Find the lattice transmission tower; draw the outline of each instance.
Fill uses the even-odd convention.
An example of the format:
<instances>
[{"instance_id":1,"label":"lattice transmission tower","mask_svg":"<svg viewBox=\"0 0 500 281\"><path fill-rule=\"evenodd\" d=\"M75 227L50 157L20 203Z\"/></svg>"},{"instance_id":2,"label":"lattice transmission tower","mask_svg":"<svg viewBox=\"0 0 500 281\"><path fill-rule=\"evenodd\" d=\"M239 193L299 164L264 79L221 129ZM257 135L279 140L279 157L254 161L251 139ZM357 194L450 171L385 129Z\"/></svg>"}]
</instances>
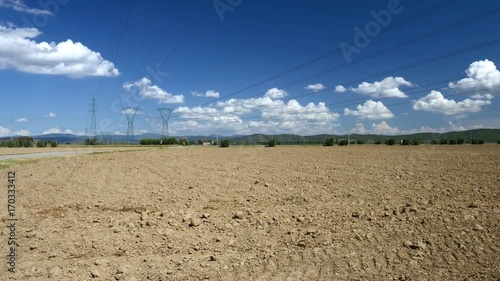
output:
<instances>
[{"instance_id":1,"label":"lattice transmission tower","mask_svg":"<svg viewBox=\"0 0 500 281\"><path fill-rule=\"evenodd\" d=\"M122 107L123 111L123 112L126 116L128 123L126 139L127 144L128 143L134 143L134 125L133 127L135 117L137 112L140 108L141 107Z\"/></svg>"},{"instance_id":2,"label":"lattice transmission tower","mask_svg":"<svg viewBox=\"0 0 500 281\"><path fill-rule=\"evenodd\" d=\"M96 113L96 106L97 108L96 99L94 98L92 98L91 108L90 113L91 111L91 124L90 131L91 137L96 138L97 138Z\"/></svg>"},{"instance_id":3,"label":"lattice transmission tower","mask_svg":"<svg viewBox=\"0 0 500 281\"><path fill-rule=\"evenodd\" d=\"M169 120L173 109L169 108L163 108L157 107L157 108L160 113L161 117L163 121L162 137L169 137Z\"/></svg>"}]
</instances>

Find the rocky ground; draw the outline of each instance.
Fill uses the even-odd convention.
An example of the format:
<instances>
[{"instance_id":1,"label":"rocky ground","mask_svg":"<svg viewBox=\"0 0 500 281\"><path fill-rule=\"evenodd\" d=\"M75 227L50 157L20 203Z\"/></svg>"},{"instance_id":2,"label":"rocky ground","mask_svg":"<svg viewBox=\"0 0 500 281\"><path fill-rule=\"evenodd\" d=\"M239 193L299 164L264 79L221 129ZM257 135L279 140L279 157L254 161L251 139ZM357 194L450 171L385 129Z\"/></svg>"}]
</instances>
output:
<instances>
[{"instance_id":1,"label":"rocky ground","mask_svg":"<svg viewBox=\"0 0 500 281\"><path fill-rule=\"evenodd\" d=\"M14 275L6 270L8 228L0 229L0 250L3 258L0 280L331 280L500 280L500 145L426 146L411 147L366 145L343 147L256 147L155 149L62 157L0 169L6 183L8 170L16 171L17 191L17 227L18 259ZM7 225L6 191L2 186L0 222Z\"/></svg>"}]
</instances>

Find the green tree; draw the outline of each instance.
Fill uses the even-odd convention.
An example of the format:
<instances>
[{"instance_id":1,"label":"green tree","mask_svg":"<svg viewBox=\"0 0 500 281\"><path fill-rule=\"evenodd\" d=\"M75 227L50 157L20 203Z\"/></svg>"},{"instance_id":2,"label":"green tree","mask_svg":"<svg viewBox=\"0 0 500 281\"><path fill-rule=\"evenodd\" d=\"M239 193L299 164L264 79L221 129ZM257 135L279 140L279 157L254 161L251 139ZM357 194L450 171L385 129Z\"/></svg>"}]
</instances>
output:
<instances>
[{"instance_id":1,"label":"green tree","mask_svg":"<svg viewBox=\"0 0 500 281\"><path fill-rule=\"evenodd\" d=\"M403 139L401 145L410 145L410 140L408 139Z\"/></svg>"},{"instance_id":2,"label":"green tree","mask_svg":"<svg viewBox=\"0 0 500 281\"><path fill-rule=\"evenodd\" d=\"M382 144L382 141L380 139L376 139L378 140L375 140L374 144L378 144L376 145Z\"/></svg>"},{"instance_id":3,"label":"green tree","mask_svg":"<svg viewBox=\"0 0 500 281\"><path fill-rule=\"evenodd\" d=\"M411 140L411 145L420 145L420 140L416 138L415 138Z\"/></svg>"},{"instance_id":4,"label":"green tree","mask_svg":"<svg viewBox=\"0 0 500 281\"><path fill-rule=\"evenodd\" d=\"M28 148L26 147L31 147L33 146L33 142L30 140L23 140L22 142L22 146Z\"/></svg>"},{"instance_id":5,"label":"green tree","mask_svg":"<svg viewBox=\"0 0 500 281\"><path fill-rule=\"evenodd\" d=\"M457 144L461 145L465 143L465 142L464 138L461 137L457 139Z\"/></svg>"},{"instance_id":6,"label":"green tree","mask_svg":"<svg viewBox=\"0 0 500 281\"><path fill-rule=\"evenodd\" d=\"M444 138L442 138L441 140L440 138L439 144L442 145L447 145L448 143L448 139Z\"/></svg>"},{"instance_id":7,"label":"green tree","mask_svg":"<svg viewBox=\"0 0 500 281\"><path fill-rule=\"evenodd\" d=\"M432 139L431 141L431 145L437 145L439 143L436 139Z\"/></svg>"},{"instance_id":8,"label":"green tree","mask_svg":"<svg viewBox=\"0 0 500 281\"><path fill-rule=\"evenodd\" d=\"M357 139L356 142L358 145L362 145L365 144L365 141L360 139Z\"/></svg>"},{"instance_id":9,"label":"green tree","mask_svg":"<svg viewBox=\"0 0 500 281\"><path fill-rule=\"evenodd\" d=\"M53 147L57 147L58 146L58 142L56 141L52 141L50 143L52 148Z\"/></svg>"},{"instance_id":10,"label":"green tree","mask_svg":"<svg viewBox=\"0 0 500 281\"><path fill-rule=\"evenodd\" d=\"M457 144L457 140L453 139L450 139L449 142L450 145L456 145Z\"/></svg>"},{"instance_id":11,"label":"green tree","mask_svg":"<svg viewBox=\"0 0 500 281\"><path fill-rule=\"evenodd\" d=\"M340 140L336 143L340 146L347 146L348 144L348 140L344 140L346 139L342 140Z\"/></svg>"},{"instance_id":12,"label":"green tree","mask_svg":"<svg viewBox=\"0 0 500 281\"><path fill-rule=\"evenodd\" d=\"M98 139L95 137L91 137L93 138L87 138L85 141L85 145L97 145L98 143Z\"/></svg>"},{"instance_id":13,"label":"green tree","mask_svg":"<svg viewBox=\"0 0 500 281\"><path fill-rule=\"evenodd\" d=\"M221 141L220 142L220 147L229 147L230 145L230 141L226 139Z\"/></svg>"},{"instance_id":14,"label":"green tree","mask_svg":"<svg viewBox=\"0 0 500 281\"><path fill-rule=\"evenodd\" d=\"M325 140L325 144L323 145L328 146L333 146L335 141L334 138L328 138Z\"/></svg>"},{"instance_id":15,"label":"green tree","mask_svg":"<svg viewBox=\"0 0 500 281\"><path fill-rule=\"evenodd\" d=\"M396 140L393 138L386 140L386 144L389 145L395 145L396 144Z\"/></svg>"},{"instance_id":16,"label":"green tree","mask_svg":"<svg viewBox=\"0 0 500 281\"><path fill-rule=\"evenodd\" d=\"M272 138L268 140L267 145L269 147L275 147L277 143L277 142L276 138Z\"/></svg>"}]
</instances>

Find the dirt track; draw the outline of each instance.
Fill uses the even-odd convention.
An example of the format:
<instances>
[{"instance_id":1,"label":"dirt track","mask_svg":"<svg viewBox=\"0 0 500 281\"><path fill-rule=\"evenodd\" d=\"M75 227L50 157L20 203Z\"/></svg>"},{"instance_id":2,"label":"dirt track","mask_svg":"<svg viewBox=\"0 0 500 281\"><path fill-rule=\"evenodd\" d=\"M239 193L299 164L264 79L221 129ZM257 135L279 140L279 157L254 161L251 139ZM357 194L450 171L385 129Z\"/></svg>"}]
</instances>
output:
<instances>
[{"instance_id":1,"label":"dirt track","mask_svg":"<svg viewBox=\"0 0 500 281\"><path fill-rule=\"evenodd\" d=\"M45 160L8 169L17 172L19 225L17 230L18 242L18 273L9 274L3 261L0 280L313 280L500 280L500 145L392 147L367 145L347 147L203 148L159 149L76 156ZM1 227L0 235L2 258L7 251L7 228ZM0 196L2 225L6 217L6 193L4 188ZM0 169L5 181L7 169Z\"/></svg>"}]
</instances>

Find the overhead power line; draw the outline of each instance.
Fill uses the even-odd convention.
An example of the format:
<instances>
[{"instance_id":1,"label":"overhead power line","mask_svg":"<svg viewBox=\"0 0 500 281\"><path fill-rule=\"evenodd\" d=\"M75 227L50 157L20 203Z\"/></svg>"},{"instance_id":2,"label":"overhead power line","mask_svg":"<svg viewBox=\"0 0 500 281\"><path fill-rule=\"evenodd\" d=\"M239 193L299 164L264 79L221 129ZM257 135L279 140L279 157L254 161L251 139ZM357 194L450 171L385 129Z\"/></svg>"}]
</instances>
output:
<instances>
[{"instance_id":1,"label":"overhead power line","mask_svg":"<svg viewBox=\"0 0 500 281\"><path fill-rule=\"evenodd\" d=\"M220 97L216 99L216 101L224 99L238 94L276 79L304 68L315 63L323 60L331 56L341 53L343 51L339 48L336 48L324 54L304 63L298 65L282 72L260 81L249 85L241 89ZM458 0L448 0L434 6L417 14L387 28L381 31L379 35L386 33L404 25L412 22L423 17L450 5L458 2ZM355 43L351 43L352 46ZM202 105L209 104L206 103Z\"/></svg>"}]
</instances>

